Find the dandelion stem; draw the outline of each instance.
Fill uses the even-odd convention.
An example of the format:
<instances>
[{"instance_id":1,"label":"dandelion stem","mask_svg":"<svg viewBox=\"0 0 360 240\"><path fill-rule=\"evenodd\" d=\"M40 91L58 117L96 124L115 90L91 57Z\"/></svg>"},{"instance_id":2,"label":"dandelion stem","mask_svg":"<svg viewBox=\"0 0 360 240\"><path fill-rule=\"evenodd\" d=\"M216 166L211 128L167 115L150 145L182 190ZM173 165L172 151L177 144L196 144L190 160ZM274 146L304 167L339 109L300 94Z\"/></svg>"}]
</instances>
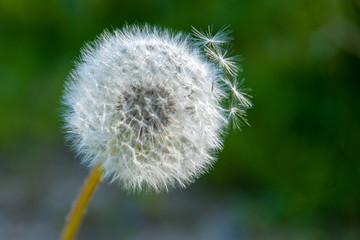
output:
<instances>
[{"instance_id":1,"label":"dandelion stem","mask_svg":"<svg viewBox=\"0 0 360 240\"><path fill-rule=\"evenodd\" d=\"M100 169L101 163L98 163L91 171L84 184L81 191L72 207L70 214L69 214L61 235L60 240L71 240L75 239L81 223L84 213L97 186L101 180L102 172Z\"/></svg>"}]
</instances>

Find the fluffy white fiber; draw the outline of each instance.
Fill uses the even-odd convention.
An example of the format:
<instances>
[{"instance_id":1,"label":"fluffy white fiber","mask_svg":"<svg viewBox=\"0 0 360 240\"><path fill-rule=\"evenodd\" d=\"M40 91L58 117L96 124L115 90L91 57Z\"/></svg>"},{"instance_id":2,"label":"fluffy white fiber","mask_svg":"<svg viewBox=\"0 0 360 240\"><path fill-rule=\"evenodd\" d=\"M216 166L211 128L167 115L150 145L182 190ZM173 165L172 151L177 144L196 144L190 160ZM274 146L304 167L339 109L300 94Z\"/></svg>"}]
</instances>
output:
<instances>
[{"instance_id":1,"label":"fluffy white fiber","mask_svg":"<svg viewBox=\"0 0 360 240\"><path fill-rule=\"evenodd\" d=\"M214 152L221 149L223 132L230 121L237 125L246 121L244 117L251 104L239 87L236 79L238 66L233 57L226 59L226 50L229 38L226 31L222 31L213 38L210 31L205 33L194 29L194 39L187 34L177 33L147 25L141 27L133 25L111 33L105 32L93 43L89 44L83 49L80 60L70 75L63 98L63 103L66 108L64 115L68 140L72 142L75 151L81 155L84 163L90 166L102 163L105 178L119 183L122 188L132 191L148 188L156 191L165 190L174 185L185 186L209 168L215 159Z\"/></svg>"}]
</instances>

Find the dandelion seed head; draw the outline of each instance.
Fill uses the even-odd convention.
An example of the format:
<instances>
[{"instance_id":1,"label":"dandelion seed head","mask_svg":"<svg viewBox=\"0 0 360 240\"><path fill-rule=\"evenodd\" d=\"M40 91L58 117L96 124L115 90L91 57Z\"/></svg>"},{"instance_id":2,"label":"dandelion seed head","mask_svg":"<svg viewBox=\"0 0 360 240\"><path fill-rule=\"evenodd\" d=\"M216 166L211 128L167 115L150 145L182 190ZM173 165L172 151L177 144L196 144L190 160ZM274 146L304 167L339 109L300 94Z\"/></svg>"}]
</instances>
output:
<instances>
[{"instance_id":1,"label":"dandelion seed head","mask_svg":"<svg viewBox=\"0 0 360 240\"><path fill-rule=\"evenodd\" d=\"M122 188L132 191L145 189L166 190L176 185L184 187L207 170L215 160L214 153L222 148L223 131L234 117L244 118L243 111L252 105L240 91L228 91L233 85L224 81L226 74L234 75L236 64L231 62L231 58L226 58L224 65L216 63L218 54L206 59L204 52L207 46L202 47L186 34L173 32L148 25L142 26L131 25L112 32L105 32L94 42L86 45L75 68L71 73L66 84L63 103L66 108L64 115L67 137L77 153L82 156L82 162L90 167L101 163L104 171L104 177L110 181L119 183ZM242 110L231 109L226 106L227 99L231 99L235 95ZM214 37L213 45L221 39L226 39L224 30L218 37Z\"/></svg>"}]
</instances>

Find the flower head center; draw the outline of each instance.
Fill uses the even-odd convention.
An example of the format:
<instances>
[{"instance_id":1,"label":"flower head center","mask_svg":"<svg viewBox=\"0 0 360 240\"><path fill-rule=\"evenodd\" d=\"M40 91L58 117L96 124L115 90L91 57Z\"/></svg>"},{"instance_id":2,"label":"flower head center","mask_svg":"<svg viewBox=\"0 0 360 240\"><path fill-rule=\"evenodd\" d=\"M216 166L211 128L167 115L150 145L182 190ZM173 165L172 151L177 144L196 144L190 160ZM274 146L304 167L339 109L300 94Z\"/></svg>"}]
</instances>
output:
<instances>
[{"instance_id":1,"label":"flower head center","mask_svg":"<svg viewBox=\"0 0 360 240\"><path fill-rule=\"evenodd\" d=\"M126 89L120 97L117 107L121 117L121 120L129 127L139 132L140 135L147 134L158 133L164 130L164 128L168 125L171 115L175 113L174 101L170 94L166 89L159 85L153 86L144 86L135 84L137 85L131 85L127 91Z\"/></svg>"}]
</instances>

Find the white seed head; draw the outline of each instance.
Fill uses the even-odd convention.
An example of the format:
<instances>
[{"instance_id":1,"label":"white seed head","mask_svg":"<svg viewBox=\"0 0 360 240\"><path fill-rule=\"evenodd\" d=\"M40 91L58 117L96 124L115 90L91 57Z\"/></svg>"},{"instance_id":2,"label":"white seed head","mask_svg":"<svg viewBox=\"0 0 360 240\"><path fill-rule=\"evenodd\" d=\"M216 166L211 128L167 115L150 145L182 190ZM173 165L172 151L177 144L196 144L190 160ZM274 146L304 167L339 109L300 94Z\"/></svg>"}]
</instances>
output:
<instances>
[{"instance_id":1,"label":"white seed head","mask_svg":"<svg viewBox=\"0 0 360 240\"><path fill-rule=\"evenodd\" d=\"M71 141L76 152L82 156L83 163L92 166L101 163L106 178L119 183L122 188L132 191L147 188L157 191L165 190L174 185L185 186L209 168L215 159L214 153L222 147L223 132L231 119L238 127L240 118L246 123L245 112L252 104L238 87L237 80L232 83L227 79L235 76L237 65L229 60L220 63L220 58L225 57L217 52L221 51L220 44L200 44L192 39L186 34L172 32L147 25L140 27L134 25L125 27L112 33L105 32L93 43L89 44L83 49L80 60L70 75L66 85L63 103L66 108L64 115L67 138ZM223 32L213 39L220 43L229 39ZM207 49L212 49L215 53L209 58L206 54Z\"/></svg>"}]
</instances>

